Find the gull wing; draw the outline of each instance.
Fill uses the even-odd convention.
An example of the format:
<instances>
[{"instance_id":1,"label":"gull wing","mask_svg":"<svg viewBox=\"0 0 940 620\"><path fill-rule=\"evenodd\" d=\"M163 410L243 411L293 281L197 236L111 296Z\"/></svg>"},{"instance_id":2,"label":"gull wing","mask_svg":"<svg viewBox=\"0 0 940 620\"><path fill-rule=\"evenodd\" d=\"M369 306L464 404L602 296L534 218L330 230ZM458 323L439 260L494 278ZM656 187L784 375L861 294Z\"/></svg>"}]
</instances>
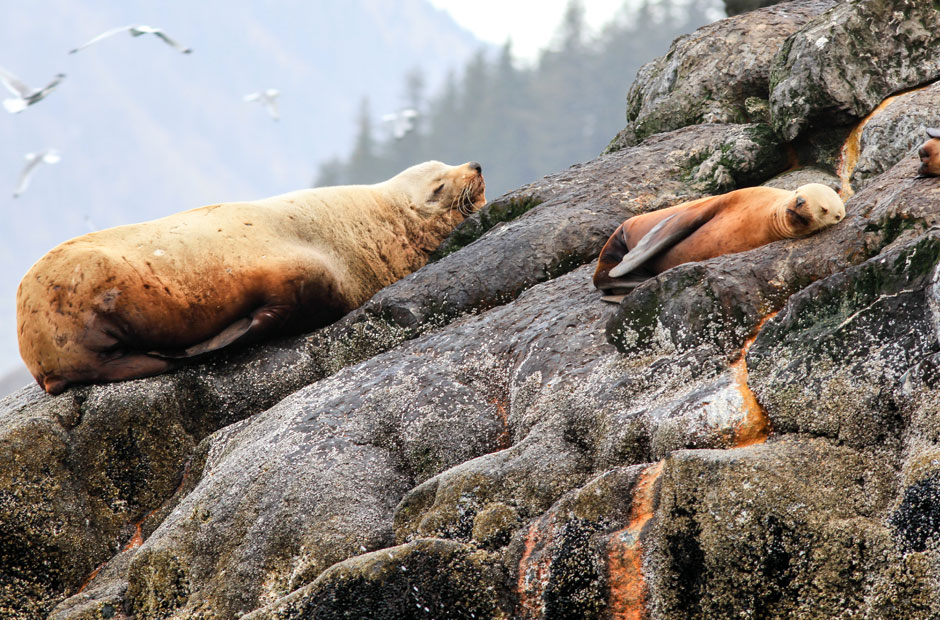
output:
<instances>
[{"instance_id":1,"label":"gull wing","mask_svg":"<svg viewBox=\"0 0 940 620\"><path fill-rule=\"evenodd\" d=\"M124 26L118 27L106 31L96 36L82 45L69 51L69 53L75 53L98 42L121 32L129 31L135 26Z\"/></svg>"},{"instance_id":2,"label":"gull wing","mask_svg":"<svg viewBox=\"0 0 940 620\"><path fill-rule=\"evenodd\" d=\"M18 184L12 196L16 198L23 194L28 187L33 173L40 163L47 163L52 164L56 163L61 159L59 153L56 149L51 148L35 153L30 153L25 156L28 161L21 172Z\"/></svg>"},{"instance_id":3,"label":"gull wing","mask_svg":"<svg viewBox=\"0 0 940 620\"><path fill-rule=\"evenodd\" d=\"M44 96L53 90L66 76L65 74L59 74L55 75L48 85L45 86L42 90Z\"/></svg>"},{"instance_id":4,"label":"gull wing","mask_svg":"<svg viewBox=\"0 0 940 620\"><path fill-rule=\"evenodd\" d=\"M279 120L279 113L275 97L268 97L263 102L266 108L271 116L274 120Z\"/></svg>"},{"instance_id":5,"label":"gull wing","mask_svg":"<svg viewBox=\"0 0 940 620\"><path fill-rule=\"evenodd\" d=\"M23 99L33 93L34 89L25 84L16 76L0 66L0 82L12 93Z\"/></svg>"},{"instance_id":6,"label":"gull wing","mask_svg":"<svg viewBox=\"0 0 940 620\"><path fill-rule=\"evenodd\" d=\"M193 49L185 47L173 39L168 36L163 30L159 29L153 29L151 33L160 38L165 42L181 52L187 54L191 53Z\"/></svg>"},{"instance_id":7,"label":"gull wing","mask_svg":"<svg viewBox=\"0 0 940 620\"><path fill-rule=\"evenodd\" d=\"M28 188L31 177L36 168L42 162L42 158L33 152L27 155L28 162L21 172L18 184L13 194L14 198L19 197Z\"/></svg>"}]
</instances>

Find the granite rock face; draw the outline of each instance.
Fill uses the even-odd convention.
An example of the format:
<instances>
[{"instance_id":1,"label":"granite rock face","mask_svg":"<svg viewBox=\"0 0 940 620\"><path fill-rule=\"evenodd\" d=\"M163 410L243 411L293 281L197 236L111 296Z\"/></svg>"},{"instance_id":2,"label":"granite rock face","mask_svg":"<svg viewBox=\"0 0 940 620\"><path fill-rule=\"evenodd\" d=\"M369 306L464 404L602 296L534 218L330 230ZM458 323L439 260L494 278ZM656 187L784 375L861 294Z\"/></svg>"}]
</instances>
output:
<instances>
[{"instance_id":1,"label":"granite rock face","mask_svg":"<svg viewBox=\"0 0 940 620\"><path fill-rule=\"evenodd\" d=\"M795 141L774 130L774 107L743 101L747 117L677 115L671 98L650 98L644 115L681 119L674 127L503 195L455 231L428 266L385 289L345 319L307 336L225 353L166 375L127 383L79 388L51 398L32 385L0 402L0 618L72 620L411 618L804 618L925 619L940 616L940 379L940 179L916 179L916 146L936 104L935 86L899 95L868 119L825 110L801 112ZM820 234L674 268L635 289L619 306L601 303L591 283L595 256L613 228L630 215L761 182L782 187L808 182L838 185L847 201L846 220ZM704 67L752 62L756 46L708 40L789 20L792 46L810 29L888 4L865 0L842 4L807 0L754 11L702 30L673 46ZM773 60L763 49L751 75L723 73L727 94L765 80ZM891 64L933 81L938 73L918 52ZM859 154L839 165L839 152Z\"/></svg>"}]
</instances>

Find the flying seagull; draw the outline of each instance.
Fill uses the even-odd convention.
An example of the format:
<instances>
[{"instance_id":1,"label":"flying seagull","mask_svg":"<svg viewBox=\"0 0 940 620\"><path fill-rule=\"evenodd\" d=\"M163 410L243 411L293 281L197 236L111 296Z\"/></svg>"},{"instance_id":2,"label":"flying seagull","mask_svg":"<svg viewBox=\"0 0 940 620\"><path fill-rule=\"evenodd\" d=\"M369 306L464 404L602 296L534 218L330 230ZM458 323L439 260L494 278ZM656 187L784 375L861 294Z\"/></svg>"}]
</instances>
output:
<instances>
[{"instance_id":1,"label":"flying seagull","mask_svg":"<svg viewBox=\"0 0 940 620\"><path fill-rule=\"evenodd\" d=\"M383 115L381 120L390 127L392 134L395 139L400 139L414 129L414 119L418 117L418 112L411 108L406 108L399 111Z\"/></svg>"},{"instance_id":2,"label":"flying seagull","mask_svg":"<svg viewBox=\"0 0 940 620\"><path fill-rule=\"evenodd\" d=\"M249 102L257 101L265 107L274 120L279 120L279 114L276 100L280 93L277 89L270 88L265 90L249 94L244 96L244 101Z\"/></svg>"},{"instance_id":3,"label":"flying seagull","mask_svg":"<svg viewBox=\"0 0 940 620\"><path fill-rule=\"evenodd\" d=\"M27 85L10 72L0 67L0 80L7 89L17 97L2 100L3 106L10 113L17 113L36 103L45 97L65 78L65 74L57 74L49 84L41 89L35 89Z\"/></svg>"},{"instance_id":4,"label":"flying seagull","mask_svg":"<svg viewBox=\"0 0 940 620\"><path fill-rule=\"evenodd\" d=\"M71 50L70 53L75 53L83 49L104 39L121 32L128 31L133 37L138 37L145 34L152 34L158 37L171 46L183 53L191 53L191 48L186 48L171 38L161 29L143 25L129 25L115 28L104 32L93 38L79 47Z\"/></svg>"},{"instance_id":5,"label":"flying seagull","mask_svg":"<svg viewBox=\"0 0 940 620\"><path fill-rule=\"evenodd\" d=\"M27 189L30 182L31 177L37 167L42 163L55 164L61 159L58 149L50 148L35 153L30 153L25 156L28 162L21 173L18 185L13 194L14 199L18 197Z\"/></svg>"}]
</instances>

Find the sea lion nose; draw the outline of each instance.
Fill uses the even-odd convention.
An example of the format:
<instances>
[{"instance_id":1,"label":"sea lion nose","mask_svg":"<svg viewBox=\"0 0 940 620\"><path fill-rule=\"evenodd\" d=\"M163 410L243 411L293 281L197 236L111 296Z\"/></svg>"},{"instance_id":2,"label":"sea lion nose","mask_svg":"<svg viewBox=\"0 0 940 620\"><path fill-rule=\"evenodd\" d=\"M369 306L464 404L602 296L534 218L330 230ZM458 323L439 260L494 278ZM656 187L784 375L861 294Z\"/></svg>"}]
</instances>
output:
<instances>
[{"instance_id":1,"label":"sea lion nose","mask_svg":"<svg viewBox=\"0 0 940 620\"><path fill-rule=\"evenodd\" d=\"M477 173L482 174L482 167L480 163L474 161L472 162L468 162L467 166L472 170L476 171Z\"/></svg>"},{"instance_id":2,"label":"sea lion nose","mask_svg":"<svg viewBox=\"0 0 940 620\"><path fill-rule=\"evenodd\" d=\"M921 159L925 159L929 157L928 153L925 148L921 148L918 150L918 154Z\"/></svg>"}]
</instances>

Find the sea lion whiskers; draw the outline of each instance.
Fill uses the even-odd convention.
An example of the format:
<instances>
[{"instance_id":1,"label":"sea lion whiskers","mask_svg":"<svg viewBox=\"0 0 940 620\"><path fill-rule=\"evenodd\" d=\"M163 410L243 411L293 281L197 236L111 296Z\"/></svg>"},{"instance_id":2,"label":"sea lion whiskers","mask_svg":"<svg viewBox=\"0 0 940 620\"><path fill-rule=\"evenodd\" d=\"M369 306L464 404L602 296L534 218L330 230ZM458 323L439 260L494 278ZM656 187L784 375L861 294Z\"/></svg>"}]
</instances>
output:
<instances>
[{"instance_id":1,"label":"sea lion whiskers","mask_svg":"<svg viewBox=\"0 0 940 620\"><path fill-rule=\"evenodd\" d=\"M474 211L473 199L474 183L472 182L465 185L459 194L454 199L452 206L452 208L456 208L462 215L467 216L471 215Z\"/></svg>"}]
</instances>

